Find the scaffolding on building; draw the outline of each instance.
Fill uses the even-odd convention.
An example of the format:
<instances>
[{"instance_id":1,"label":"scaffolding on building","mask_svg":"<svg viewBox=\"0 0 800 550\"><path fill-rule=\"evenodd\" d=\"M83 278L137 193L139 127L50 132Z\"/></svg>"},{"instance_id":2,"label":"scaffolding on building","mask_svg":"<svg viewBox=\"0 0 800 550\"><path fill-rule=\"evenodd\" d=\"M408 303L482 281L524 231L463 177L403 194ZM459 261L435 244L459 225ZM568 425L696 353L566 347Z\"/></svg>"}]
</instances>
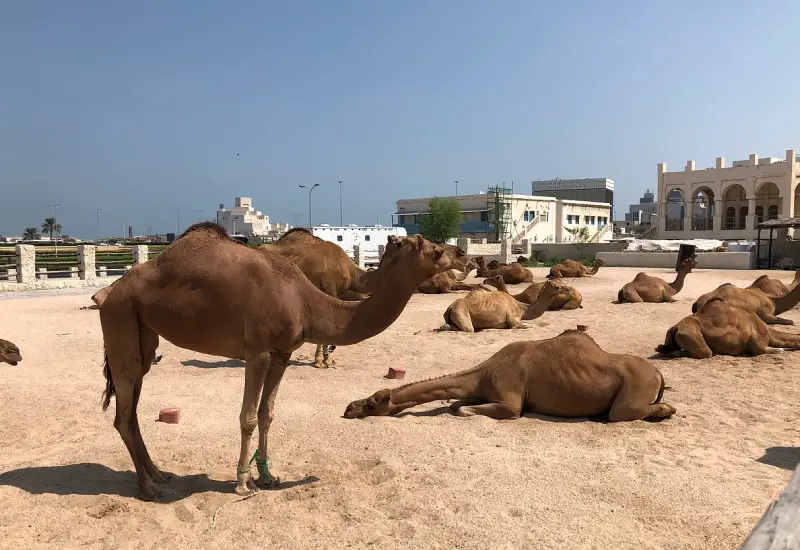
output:
<instances>
[{"instance_id":1,"label":"scaffolding on building","mask_svg":"<svg viewBox=\"0 0 800 550\"><path fill-rule=\"evenodd\" d=\"M487 206L494 218L495 237L497 242L510 238L512 229L512 211L511 196L514 191L506 186L490 186L487 191Z\"/></svg>"}]
</instances>

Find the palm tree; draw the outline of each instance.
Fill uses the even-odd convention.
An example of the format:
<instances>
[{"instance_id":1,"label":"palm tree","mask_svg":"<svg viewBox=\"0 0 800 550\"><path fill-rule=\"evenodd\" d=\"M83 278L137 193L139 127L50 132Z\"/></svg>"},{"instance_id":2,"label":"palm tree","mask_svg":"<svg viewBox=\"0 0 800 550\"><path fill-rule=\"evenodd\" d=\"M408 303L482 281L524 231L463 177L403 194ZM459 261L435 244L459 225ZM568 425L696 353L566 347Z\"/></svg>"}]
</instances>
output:
<instances>
[{"instance_id":1,"label":"palm tree","mask_svg":"<svg viewBox=\"0 0 800 550\"><path fill-rule=\"evenodd\" d=\"M36 227L30 227L24 229L22 237L23 240L34 240L38 239L42 236L39 231Z\"/></svg>"},{"instance_id":2,"label":"palm tree","mask_svg":"<svg viewBox=\"0 0 800 550\"><path fill-rule=\"evenodd\" d=\"M61 232L62 226L56 222L56 218L49 217L44 220L42 224L41 229L43 233L48 233L52 242L54 233L58 236Z\"/></svg>"}]
</instances>

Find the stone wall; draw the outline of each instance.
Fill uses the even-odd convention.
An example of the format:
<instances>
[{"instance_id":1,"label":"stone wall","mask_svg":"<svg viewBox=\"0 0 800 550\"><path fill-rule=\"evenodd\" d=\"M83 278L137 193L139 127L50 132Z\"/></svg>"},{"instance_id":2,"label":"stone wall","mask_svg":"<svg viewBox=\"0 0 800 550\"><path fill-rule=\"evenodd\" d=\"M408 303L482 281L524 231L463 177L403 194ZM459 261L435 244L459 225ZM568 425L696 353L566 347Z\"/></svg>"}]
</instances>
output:
<instances>
[{"instance_id":1,"label":"stone wall","mask_svg":"<svg viewBox=\"0 0 800 550\"><path fill-rule=\"evenodd\" d=\"M670 268L675 268L678 256L678 252L599 252L596 257L605 261L607 266L612 267ZM747 252L698 252L697 257L697 269L754 269L754 254Z\"/></svg>"},{"instance_id":2,"label":"stone wall","mask_svg":"<svg viewBox=\"0 0 800 550\"><path fill-rule=\"evenodd\" d=\"M579 260L583 258L594 260L599 252L615 252L624 251L627 247L627 243L587 243L583 244L569 243L531 243L531 254L536 254L539 261L547 261L553 258L558 257L565 259L570 259Z\"/></svg>"}]
</instances>

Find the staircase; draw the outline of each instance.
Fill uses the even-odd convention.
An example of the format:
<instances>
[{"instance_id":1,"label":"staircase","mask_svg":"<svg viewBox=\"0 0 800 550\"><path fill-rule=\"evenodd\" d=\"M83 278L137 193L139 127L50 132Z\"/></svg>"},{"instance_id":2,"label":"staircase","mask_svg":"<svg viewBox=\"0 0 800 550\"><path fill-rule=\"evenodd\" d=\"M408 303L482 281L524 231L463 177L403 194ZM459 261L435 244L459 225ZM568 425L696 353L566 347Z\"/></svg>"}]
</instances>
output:
<instances>
[{"instance_id":1,"label":"staircase","mask_svg":"<svg viewBox=\"0 0 800 550\"><path fill-rule=\"evenodd\" d=\"M525 228L512 239L512 244L517 244L523 240L531 230L534 226L540 222L542 217L537 215Z\"/></svg>"}]
</instances>

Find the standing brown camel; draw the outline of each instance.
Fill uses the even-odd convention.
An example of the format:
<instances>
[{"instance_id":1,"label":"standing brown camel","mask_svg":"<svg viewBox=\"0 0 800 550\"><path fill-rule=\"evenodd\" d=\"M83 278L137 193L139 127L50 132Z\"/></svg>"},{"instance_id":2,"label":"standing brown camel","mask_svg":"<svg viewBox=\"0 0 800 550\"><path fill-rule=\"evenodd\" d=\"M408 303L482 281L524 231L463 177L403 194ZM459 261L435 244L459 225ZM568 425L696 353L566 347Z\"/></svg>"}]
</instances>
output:
<instances>
[{"instance_id":1,"label":"standing brown camel","mask_svg":"<svg viewBox=\"0 0 800 550\"><path fill-rule=\"evenodd\" d=\"M647 302L651 303L676 302L674 296L682 290L685 278L697 264L696 255L692 255L681 263L675 279L672 283L668 283L662 279L650 276L643 272L638 273L632 282L626 283L618 293L618 303L628 302L632 303Z\"/></svg>"},{"instance_id":2,"label":"standing brown camel","mask_svg":"<svg viewBox=\"0 0 800 550\"><path fill-rule=\"evenodd\" d=\"M112 395L116 394L115 426L128 449L137 473L140 499L151 500L160 493L155 484L166 482L168 478L153 464L140 433L137 410L143 378L149 370L161 336L177 346L202 353L245 360L245 388L240 417L241 445L238 463L236 493L247 494L257 489L250 476L250 438L257 424L260 432L255 460L259 471L258 486L267 487L276 483L268 468L267 441L277 390L292 352L306 342L331 345L351 345L377 335L397 319L420 282L434 274L452 268L450 257L442 249L417 235L404 240L386 268L386 280L371 297L361 302L347 302L331 297L313 286L296 265L279 254L247 248L232 242L221 227L209 221L191 226L157 258L147 262L118 281L99 309L104 339L106 388L103 397L103 409L108 407Z\"/></svg>"},{"instance_id":3,"label":"standing brown camel","mask_svg":"<svg viewBox=\"0 0 800 550\"><path fill-rule=\"evenodd\" d=\"M498 420L519 418L523 411L562 417L589 417L607 414L611 422L630 421L648 418L667 418L675 414L676 408L661 402L665 386L663 375L648 361L632 355L610 354L601 349L589 335L572 330L568 330L553 338L535 341L520 341L509 344L475 367L439 378L408 384L393 390L383 389L368 398L349 403L344 414L346 418L393 415L405 409L436 400L459 399L450 408L458 416L484 415Z\"/></svg>"},{"instance_id":4,"label":"standing brown camel","mask_svg":"<svg viewBox=\"0 0 800 550\"><path fill-rule=\"evenodd\" d=\"M604 260L597 259L593 262L593 266L591 270L578 261L568 259L550 268L550 273L545 277L549 279L573 277L587 277L595 275L601 266L605 264Z\"/></svg>"},{"instance_id":5,"label":"standing brown camel","mask_svg":"<svg viewBox=\"0 0 800 550\"><path fill-rule=\"evenodd\" d=\"M546 312L552 299L566 294L566 285L559 281L548 281L544 286L536 301L529 305L518 302L506 292L493 292L486 290L476 290L453 302L447 309L444 314L445 323L440 330L462 331L472 333L479 329L512 329L531 328L521 320L532 320L538 318ZM501 281L503 277L496 275L493 279Z\"/></svg>"},{"instance_id":6,"label":"standing brown camel","mask_svg":"<svg viewBox=\"0 0 800 550\"><path fill-rule=\"evenodd\" d=\"M511 264L501 266L495 269L487 269L484 257L478 257L473 260L477 266L477 276L486 278L501 275L505 283L510 284L515 284L529 282L533 282L534 278L532 273L519 263L515 262Z\"/></svg>"},{"instance_id":7,"label":"standing brown camel","mask_svg":"<svg viewBox=\"0 0 800 550\"><path fill-rule=\"evenodd\" d=\"M13 343L9 341L0 339L0 363L5 362L15 367L22 359L19 348Z\"/></svg>"},{"instance_id":8,"label":"standing brown camel","mask_svg":"<svg viewBox=\"0 0 800 550\"><path fill-rule=\"evenodd\" d=\"M688 357L703 359L718 355L740 356L745 355L757 356L765 353L780 352L784 349L800 349L800 336L781 332L768 326L754 311L737 306L720 298L711 298L702 305L697 312L681 320L667 331L664 344L657 346L656 352L674 357Z\"/></svg>"},{"instance_id":9,"label":"standing brown camel","mask_svg":"<svg viewBox=\"0 0 800 550\"><path fill-rule=\"evenodd\" d=\"M760 290L766 294L771 298L775 299L784 296L800 284L800 270L796 270L793 280L788 286L779 279L773 279L766 275L759 276L751 285L745 288L752 289L756 289Z\"/></svg>"},{"instance_id":10,"label":"standing brown camel","mask_svg":"<svg viewBox=\"0 0 800 550\"><path fill-rule=\"evenodd\" d=\"M797 286L783 296L773 298L756 288L740 288L726 282L713 291L700 296L694 303L691 312L696 313L708 301L713 298L720 298L733 305L746 309L755 313L767 324L773 324L794 325L792 320L776 317L780 314L790 310L800 302L800 286Z\"/></svg>"},{"instance_id":11,"label":"standing brown camel","mask_svg":"<svg viewBox=\"0 0 800 550\"><path fill-rule=\"evenodd\" d=\"M560 294L553 296L548 307L549 310L555 310L559 309L566 310L581 308L582 296L577 289L564 285L566 294ZM532 304L538 299L544 287L549 281L545 281L530 284L523 292L515 295L510 295L516 300L525 304ZM508 290L502 278L497 276L483 280L483 284L493 286L502 292L508 293Z\"/></svg>"}]
</instances>

